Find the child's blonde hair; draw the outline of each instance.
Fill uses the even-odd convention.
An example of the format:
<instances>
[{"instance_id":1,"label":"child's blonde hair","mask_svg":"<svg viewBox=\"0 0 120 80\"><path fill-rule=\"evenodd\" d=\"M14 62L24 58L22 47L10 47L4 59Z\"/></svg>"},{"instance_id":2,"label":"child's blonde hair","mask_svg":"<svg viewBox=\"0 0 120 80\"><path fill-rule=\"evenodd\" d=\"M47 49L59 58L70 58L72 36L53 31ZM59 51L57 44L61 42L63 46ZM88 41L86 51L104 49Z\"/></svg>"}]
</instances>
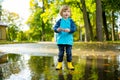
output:
<instances>
[{"instance_id":1,"label":"child's blonde hair","mask_svg":"<svg viewBox=\"0 0 120 80\"><path fill-rule=\"evenodd\" d=\"M71 13L70 7L67 5L63 5L60 10L59 12L62 17L63 14L62 13L66 10L70 10Z\"/></svg>"}]
</instances>

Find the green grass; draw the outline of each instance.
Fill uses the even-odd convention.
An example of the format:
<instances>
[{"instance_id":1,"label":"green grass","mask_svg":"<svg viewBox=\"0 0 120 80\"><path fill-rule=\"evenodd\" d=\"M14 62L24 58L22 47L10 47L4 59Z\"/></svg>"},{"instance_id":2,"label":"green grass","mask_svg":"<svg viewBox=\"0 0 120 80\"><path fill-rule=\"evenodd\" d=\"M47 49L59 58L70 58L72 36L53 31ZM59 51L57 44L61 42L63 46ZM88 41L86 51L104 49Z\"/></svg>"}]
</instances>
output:
<instances>
[{"instance_id":1,"label":"green grass","mask_svg":"<svg viewBox=\"0 0 120 80\"><path fill-rule=\"evenodd\" d=\"M117 51L117 47L120 47L120 42L75 42L74 44L74 48L80 48L82 50L92 50L99 51L97 50L103 51L108 50Z\"/></svg>"},{"instance_id":2,"label":"green grass","mask_svg":"<svg viewBox=\"0 0 120 80\"><path fill-rule=\"evenodd\" d=\"M10 44L23 43L35 43L35 41L0 41L0 44Z\"/></svg>"}]
</instances>

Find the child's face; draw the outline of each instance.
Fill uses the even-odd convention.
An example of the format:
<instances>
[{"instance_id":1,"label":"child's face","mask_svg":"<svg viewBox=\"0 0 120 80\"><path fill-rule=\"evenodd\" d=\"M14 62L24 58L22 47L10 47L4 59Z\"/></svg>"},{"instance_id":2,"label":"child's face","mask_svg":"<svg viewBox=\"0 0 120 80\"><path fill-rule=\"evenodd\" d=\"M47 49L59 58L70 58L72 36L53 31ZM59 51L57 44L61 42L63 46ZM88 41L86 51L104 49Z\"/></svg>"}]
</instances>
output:
<instances>
[{"instance_id":1,"label":"child's face","mask_svg":"<svg viewBox=\"0 0 120 80\"><path fill-rule=\"evenodd\" d=\"M62 17L66 19L69 17L70 17L70 9L66 9L68 10L64 10L62 14Z\"/></svg>"}]
</instances>

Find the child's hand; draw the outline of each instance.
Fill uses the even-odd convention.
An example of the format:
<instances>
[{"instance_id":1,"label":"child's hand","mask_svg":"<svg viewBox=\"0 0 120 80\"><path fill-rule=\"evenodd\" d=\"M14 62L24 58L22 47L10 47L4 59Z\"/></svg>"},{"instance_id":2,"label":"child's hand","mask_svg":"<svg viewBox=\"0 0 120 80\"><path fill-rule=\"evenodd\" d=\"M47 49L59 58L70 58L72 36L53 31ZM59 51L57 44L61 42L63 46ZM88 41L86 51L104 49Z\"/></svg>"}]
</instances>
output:
<instances>
[{"instance_id":1,"label":"child's hand","mask_svg":"<svg viewBox=\"0 0 120 80\"><path fill-rule=\"evenodd\" d=\"M58 32L62 31L62 28L57 28L57 30Z\"/></svg>"},{"instance_id":2,"label":"child's hand","mask_svg":"<svg viewBox=\"0 0 120 80\"><path fill-rule=\"evenodd\" d=\"M64 32L70 32L70 29L66 28L68 29L64 29Z\"/></svg>"}]
</instances>

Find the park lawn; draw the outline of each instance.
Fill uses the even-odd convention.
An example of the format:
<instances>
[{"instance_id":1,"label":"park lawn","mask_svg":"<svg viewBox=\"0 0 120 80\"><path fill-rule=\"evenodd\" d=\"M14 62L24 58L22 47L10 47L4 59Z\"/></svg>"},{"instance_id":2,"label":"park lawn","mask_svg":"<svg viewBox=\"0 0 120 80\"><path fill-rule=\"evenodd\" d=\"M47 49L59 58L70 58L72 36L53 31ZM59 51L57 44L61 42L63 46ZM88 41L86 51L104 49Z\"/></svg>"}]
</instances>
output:
<instances>
[{"instance_id":1,"label":"park lawn","mask_svg":"<svg viewBox=\"0 0 120 80\"><path fill-rule=\"evenodd\" d=\"M24 43L35 43L35 41L0 41L0 44L11 44Z\"/></svg>"},{"instance_id":2,"label":"park lawn","mask_svg":"<svg viewBox=\"0 0 120 80\"><path fill-rule=\"evenodd\" d=\"M108 50L115 51L119 51L120 49L120 42L116 41L117 42L75 42L74 44L74 48L78 48L79 46L79 49L83 50L87 50L90 51L88 50L100 51L104 51Z\"/></svg>"}]
</instances>

